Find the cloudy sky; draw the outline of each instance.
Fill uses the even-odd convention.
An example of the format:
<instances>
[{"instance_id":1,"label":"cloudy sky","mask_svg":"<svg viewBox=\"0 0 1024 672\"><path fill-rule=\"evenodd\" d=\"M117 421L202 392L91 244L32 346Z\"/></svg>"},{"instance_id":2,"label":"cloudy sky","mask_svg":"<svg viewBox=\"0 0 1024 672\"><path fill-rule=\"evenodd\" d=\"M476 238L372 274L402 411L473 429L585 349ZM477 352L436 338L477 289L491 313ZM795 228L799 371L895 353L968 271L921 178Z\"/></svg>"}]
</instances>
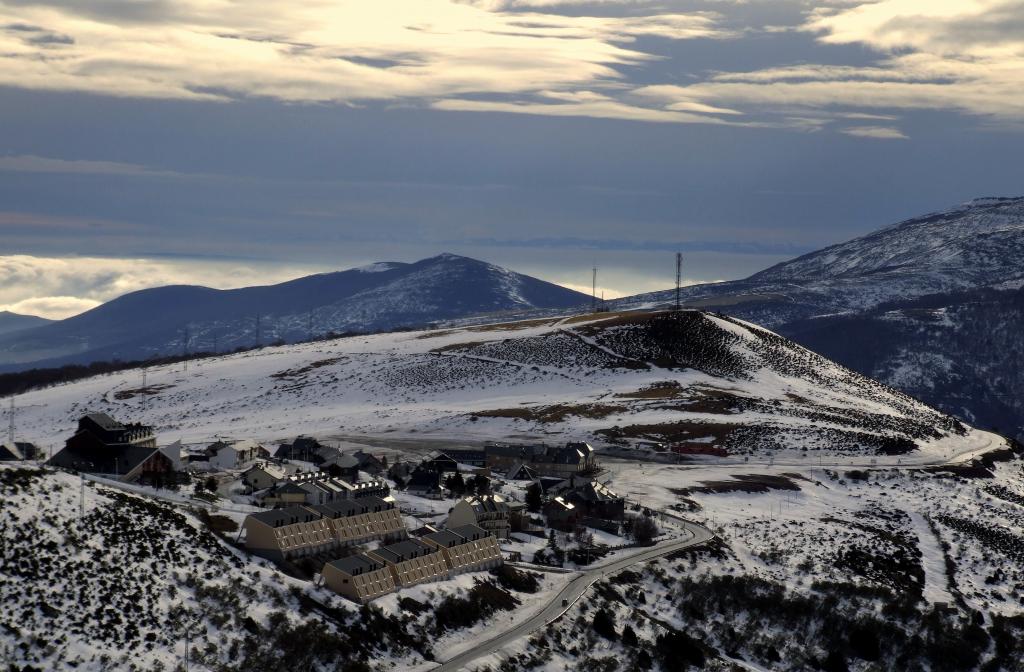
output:
<instances>
[{"instance_id":1,"label":"cloudy sky","mask_svg":"<svg viewBox=\"0 0 1024 672\"><path fill-rule=\"evenodd\" d=\"M1024 3L1020 0L660 0L307 0L297 3L263 0L0 0L0 307L58 318L129 291L154 284L191 282L223 287L266 282L379 260L410 261L448 251L485 259L568 285L586 285L595 262L609 297L671 285L674 251L683 250L690 282L741 277L792 256L978 196L1022 194L1020 159L1024 154Z\"/></svg>"}]
</instances>

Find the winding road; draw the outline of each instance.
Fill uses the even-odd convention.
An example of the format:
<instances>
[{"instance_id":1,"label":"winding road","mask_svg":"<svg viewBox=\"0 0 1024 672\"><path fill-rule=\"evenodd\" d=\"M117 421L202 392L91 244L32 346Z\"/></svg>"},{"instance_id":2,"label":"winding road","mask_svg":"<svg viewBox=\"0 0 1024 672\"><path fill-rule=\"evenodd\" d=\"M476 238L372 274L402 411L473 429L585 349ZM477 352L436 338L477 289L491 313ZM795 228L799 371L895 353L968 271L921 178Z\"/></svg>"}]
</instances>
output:
<instances>
[{"instance_id":1,"label":"winding road","mask_svg":"<svg viewBox=\"0 0 1024 672\"><path fill-rule=\"evenodd\" d=\"M668 540L647 548L639 549L631 554L588 569L578 574L535 615L510 629L481 642L469 649L450 658L430 672L449 672L465 668L470 663L496 652L517 639L527 636L541 629L564 614L596 581L617 573L627 568L671 553L707 542L715 536L705 527L672 516L690 536L683 539Z\"/></svg>"}]
</instances>

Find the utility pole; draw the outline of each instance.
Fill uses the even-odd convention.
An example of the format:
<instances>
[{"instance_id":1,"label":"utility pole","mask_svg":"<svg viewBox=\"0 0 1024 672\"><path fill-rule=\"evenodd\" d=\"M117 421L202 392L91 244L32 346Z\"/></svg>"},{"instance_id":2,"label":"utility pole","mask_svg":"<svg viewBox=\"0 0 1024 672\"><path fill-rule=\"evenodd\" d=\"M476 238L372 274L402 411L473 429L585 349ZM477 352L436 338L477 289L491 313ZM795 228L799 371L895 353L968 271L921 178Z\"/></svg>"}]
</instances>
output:
<instances>
[{"instance_id":1,"label":"utility pole","mask_svg":"<svg viewBox=\"0 0 1024 672\"><path fill-rule=\"evenodd\" d=\"M256 347L259 348L261 344L261 317L260 313L256 313Z\"/></svg>"},{"instance_id":2,"label":"utility pole","mask_svg":"<svg viewBox=\"0 0 1024 672\"><path fill-rule=\"evenodd\" d=\"M682 276L681 275L682 264L683 258L681 253L677 252L676 255L676 273L675 296L675 310L681 310L680 293L680 288Z\"/></svg>"},{"instance_id":3,"label":"utility pole","mask_svg":"<svg viewBox=\"0 0 1024 672\"><path fill-rule=\"evenodd\" d=\"M184 371L187 372L188 368L188 352L189 330L187 324L184 328L183 343L182 345L183 349Z\"/></svg>"},{"instance_id":4,"label":"utility pole","mask_svg":"<svg viewBox=\"0 0 1024 672\"><path fill-rule=\"evenodd\" d=\"M596 312L596 289L597 269L596 264L592 270L592 312Z\"/></svg>"},{"instance_id":5,"label":"utility pole","mask_svg":"<svg viewBox=\"0 0 1024 672\"><path fill-rule=\"evenodd\" d=\"M8 442L13 448L15 441L15 399L13 394L10 399L8 436Z\"/></svg>"},{"instance_id":6,"label":"utility pole","mask_svg":"<svg viewBox=\"0 0 1024 672\"><path fill-rule=\"evenodd\" d=\"M313 311L312 309L308 312L307 321L307 340L312 342L313 338Z\"/></svg>"}]
</instances>

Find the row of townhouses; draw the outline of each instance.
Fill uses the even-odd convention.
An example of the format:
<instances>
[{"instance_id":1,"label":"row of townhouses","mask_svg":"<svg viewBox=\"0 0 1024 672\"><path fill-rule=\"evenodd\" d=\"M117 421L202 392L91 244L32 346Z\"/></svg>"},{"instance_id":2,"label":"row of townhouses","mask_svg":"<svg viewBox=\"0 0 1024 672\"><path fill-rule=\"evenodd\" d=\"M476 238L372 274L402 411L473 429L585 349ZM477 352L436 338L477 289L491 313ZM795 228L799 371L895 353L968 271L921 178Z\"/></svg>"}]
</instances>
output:
<instances>
[{"instance_id":1,"label":"row of townhouses","mask_svg":"<svg viewBox=\"0 0 1024 672\"><path fill-rule=\"evenodd\" d=\"M246 546L253 553L276 561L328 552L338 548L375 540L391 540L405 537L405 527L399 510L393 501L369 496L357 499L302 506L295 505L248 515L243 524L246 534Z\"/></svg>"},{"instance_id":2,"label":"row of townhouses","mask_svg":"<svg viewBox=\"0 0 1024 672\"><path fill-rule=\"evenodd\" d=\"M382 479L354 482L332 477L327 472L310 472L302 474L293 474L275 482L257 496L264 506L313 505L370 497L387 498L390 494L390 486ZM248 482L263 484L267 481L263 474L270 468L261 466L251 475L247 472L242 478Z\"/></svg>"},{"instance_id":3,"label":"row of townhouses","mask_svg":"<svg viewBox=\"0 0 1024 672\"><path fill-rule=\"evenodd\" d=\"M447 579L457 574L494 568L503 563L496 537L477 525L467 525L428 533L418 539L408 539L370 551L326 563L322 571L325 584L332 590L355 601L363 603L400 588L427 582Z\"/></svg>"}]
</instances>

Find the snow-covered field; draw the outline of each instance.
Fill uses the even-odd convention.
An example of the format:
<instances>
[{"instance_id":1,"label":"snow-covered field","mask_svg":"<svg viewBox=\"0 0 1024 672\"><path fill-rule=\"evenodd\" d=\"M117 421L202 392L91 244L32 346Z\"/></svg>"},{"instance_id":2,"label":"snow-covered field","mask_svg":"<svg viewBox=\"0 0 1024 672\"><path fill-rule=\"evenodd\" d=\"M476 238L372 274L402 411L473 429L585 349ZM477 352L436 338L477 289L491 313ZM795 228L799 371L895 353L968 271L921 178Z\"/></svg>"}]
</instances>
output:
<instances>
[{"instance_id":1,"label":"snow-covered field","mask_svg":"<svg viewBox=\"0 0 1024 672\"><path fill-rule=\"evenodd\" d=\"M161 442L203 443L218 436L251 437L269 443L304 433L322 437L372 435L377 437L449 439L467 442L495 439L586 439L598 445L647 438L724 447L733 455L774 455L798 460L803 455L865 455L906 453L936 458L956 454L984 440L983 436L899 393L838 366L764 330L745 323L695 311L676 313L635 313L585 316L420 332L391 333L280 347L148 369L144 390L140 370L116 373L22 394L16 400L17 435L57 451L73 430L78 417L88 411L104 411L123 421L142 421L156 426Z\"/></svg>"}]
</instances>

